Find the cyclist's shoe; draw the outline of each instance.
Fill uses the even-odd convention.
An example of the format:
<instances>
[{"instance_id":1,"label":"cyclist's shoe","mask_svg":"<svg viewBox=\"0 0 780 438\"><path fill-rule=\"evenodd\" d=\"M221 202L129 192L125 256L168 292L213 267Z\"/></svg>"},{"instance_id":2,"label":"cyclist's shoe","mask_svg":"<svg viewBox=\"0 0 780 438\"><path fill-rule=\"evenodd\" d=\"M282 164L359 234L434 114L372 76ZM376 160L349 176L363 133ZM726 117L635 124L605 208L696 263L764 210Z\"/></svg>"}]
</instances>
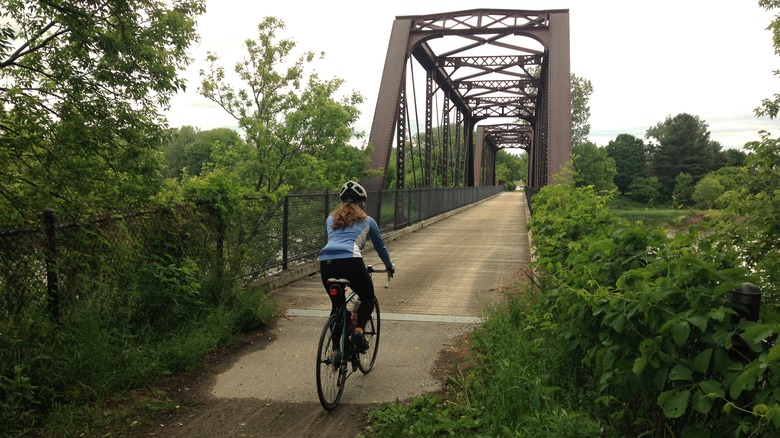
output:
<instances>
[{"instance_id":1,"label":"cyclist's shoe","mask_svg":"<svg viewBox=\"0 0 780 438\"><path fill-rule=\"evenodd\" d=\"M340 366L342 358L342 355L340 351L333 351L331 355L331 365L335 366L334 367L334 368L338 368Z\"/></svg>"},{"instance_id":2,"label":"cyclist's shoe","mask_svg":"<svg viewBox=\"0 0 780 438\"><path fill-rule=\"evenodd\" d=\"M369 348L369 343L365 338L362 332L354 332L351 339L353 345L357 352L362 353L366 352Z\"/></svg>"}]
</instances>

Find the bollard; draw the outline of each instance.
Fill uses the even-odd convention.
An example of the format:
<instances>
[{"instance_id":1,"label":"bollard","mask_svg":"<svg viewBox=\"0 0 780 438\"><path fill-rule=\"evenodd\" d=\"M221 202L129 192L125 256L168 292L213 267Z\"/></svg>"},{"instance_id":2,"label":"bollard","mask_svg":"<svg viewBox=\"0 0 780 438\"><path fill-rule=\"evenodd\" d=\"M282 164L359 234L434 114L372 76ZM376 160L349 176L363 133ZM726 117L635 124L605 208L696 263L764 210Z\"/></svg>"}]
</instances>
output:
<instances>
[{"instance_id":1,"label":"bollard","mask_svg":"<svg viewBox=\"0 0 780 438\"><path fill-rule=\"evenodd\" d=\"M732 293L732 301L735 305L735 309L737 313L733 318L735 323L736 323L743 319L754 322L758 320L762 294L759 287L750 283L743 283L741 289L735 290Z\"/></svg>"}]
</instances>

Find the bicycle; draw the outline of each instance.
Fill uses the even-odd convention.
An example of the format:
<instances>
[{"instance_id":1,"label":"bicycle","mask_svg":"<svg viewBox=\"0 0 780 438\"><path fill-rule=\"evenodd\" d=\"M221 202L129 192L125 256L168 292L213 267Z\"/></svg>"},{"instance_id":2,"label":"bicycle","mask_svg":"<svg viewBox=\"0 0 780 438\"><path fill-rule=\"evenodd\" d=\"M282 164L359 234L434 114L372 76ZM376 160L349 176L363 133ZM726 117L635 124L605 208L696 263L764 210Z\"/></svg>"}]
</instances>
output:
<instances>
[{"instance_id":1,"label":"bicycle","mask_svg":"<svg viewBox=\"0 0 780 438\"><path fill-rule=\"evenodd\" d=\"M356 292L349 288L350 284L347 279L331 278L327 280L329 294L340 298L340 303L335 314L330 315L322 330L317 348L316 380L319 399L324 409L331 411L336 408L340 401L343 393L346 380L358 369L365 375L373 369L378 350L380 335L380 310L377 298L375 297L373 310L364 330L364 338L369 342L369 347L364 353L353 350L350 339L354 326L354 320L348 306L359 302L359 298ZM376 272L388 274L387 281L384 287L388 287L392 275L386 270L379 270L367 265L369 274ZM348 364L352 366L351 372L348 368Z\"/></svg>"}]
</instances>

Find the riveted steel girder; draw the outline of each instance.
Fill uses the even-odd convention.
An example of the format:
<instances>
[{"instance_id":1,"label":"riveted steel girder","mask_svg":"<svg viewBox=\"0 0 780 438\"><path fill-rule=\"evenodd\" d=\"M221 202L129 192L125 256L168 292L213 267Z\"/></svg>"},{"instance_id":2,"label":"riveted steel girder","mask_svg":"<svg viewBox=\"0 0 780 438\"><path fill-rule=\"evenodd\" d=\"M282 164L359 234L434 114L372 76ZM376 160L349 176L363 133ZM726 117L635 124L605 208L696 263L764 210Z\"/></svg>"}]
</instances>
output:
<instances>
[{"instance_id":1,"label":"riveted steel girder","mask_svg":"<svg viewBox=\"0 0 780 438\"><path fill-rule=\"evenodd\" d=\"M406 152L406 142L400 138L408 129L409 117L402 113L412 106L406 101L412 93L405 92L407 68L413 60L426 71L425 110L425 160L440 159L441 163L419 163L425 171L423 184L429 185L437 181L445 186L462 180L466 186L488 183L495 178L495 151L501 148L520 147L529 153L529 178L526 184L535 189L555 181L555 176L570 158L571 144L569 41L569 17L566 9L533 11L497 9L476 9L464 11L414 16L397 16L393 25L369 140L373 148L369 169L383 169L386 176L395 132L397 136L399 155ZM446 114L438 118L446 135L441 154L431 154L434 93L444 95ZM456 111L456 126L462 125L464 146L460 148L461 131L455 126L455 144L450 145L450 110ZM385 176L364 180L368 190L384 188ZM402 173L405 161L401 156L397 171L399 188L404 184ZM436 179L431 177L432 169L441 169ZM465 162L462 175L460 162Z\"/></svg>"}]
</instances>

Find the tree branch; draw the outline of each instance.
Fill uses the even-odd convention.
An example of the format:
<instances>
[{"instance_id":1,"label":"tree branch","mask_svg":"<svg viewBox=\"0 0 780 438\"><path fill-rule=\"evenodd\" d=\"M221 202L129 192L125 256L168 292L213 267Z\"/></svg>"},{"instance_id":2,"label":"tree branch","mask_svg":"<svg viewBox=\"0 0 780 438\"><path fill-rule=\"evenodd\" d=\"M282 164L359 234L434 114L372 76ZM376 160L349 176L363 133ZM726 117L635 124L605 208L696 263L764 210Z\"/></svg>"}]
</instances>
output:
<instances>
[{"instance_id":1,"label":"tree branch","mask_svg":"<svg viewBox=\"0 0 780 438\"><path fill-rule=\"evenodd\" d=\"M8 59L0 63L0 68L3 68L13 64L18 65L15 61L28 54L34 52L47 45L51 41L59 37L60 36L69 32L66 28L54 33L35 46L30 46L29 41L22 44L14 53L10 55ZM35 38L37 38L45 34L51 28L58 24L55 20L49 23L49 24L39 31Z\"/></svg>"}]
</instances>

